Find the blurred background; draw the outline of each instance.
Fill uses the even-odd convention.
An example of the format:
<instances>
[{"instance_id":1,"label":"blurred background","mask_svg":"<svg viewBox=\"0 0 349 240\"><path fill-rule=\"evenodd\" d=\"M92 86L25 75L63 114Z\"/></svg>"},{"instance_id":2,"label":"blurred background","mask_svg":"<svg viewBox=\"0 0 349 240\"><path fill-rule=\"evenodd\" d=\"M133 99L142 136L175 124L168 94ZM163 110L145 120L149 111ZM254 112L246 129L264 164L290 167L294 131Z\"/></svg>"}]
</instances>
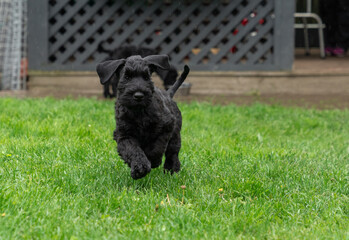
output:
<instances>
[{"instance_id":1,"label":"blurred background","mask_svg":"<svg viewBox=\"0 0 349 240\"><path fill-rule=\"evenodd\" d=\"M317 104L324 102L343 107L348 106L349 78L347 44L329 46L329 35L334 37L338 25L340 34L341 22L328 21L330 14L343 21L348 19L345 1L307 0L290 1L286 0L224 0L220 1L206 0L197 1L147 0L137 1L123 0L0 0L0 96L10 95L35 97L50 96L59 97L74 96L94 97L103 98L102 89L95 71L96 64L111 57L109 53L100 49L117 52L120 47L131 46L150 49L156 53L169 55L172 65L180 72L187 63L192 70L187 80L188 84L182 87L178 98L185 101L200 100L209 100L221 103L229 102L248 103L256 100L269 102L274 101ZM155 83L162 88L161 81L158 76L154 76ZM337 5L336 9L331 10L330 5Z\"/></svg>"}]
</instances>

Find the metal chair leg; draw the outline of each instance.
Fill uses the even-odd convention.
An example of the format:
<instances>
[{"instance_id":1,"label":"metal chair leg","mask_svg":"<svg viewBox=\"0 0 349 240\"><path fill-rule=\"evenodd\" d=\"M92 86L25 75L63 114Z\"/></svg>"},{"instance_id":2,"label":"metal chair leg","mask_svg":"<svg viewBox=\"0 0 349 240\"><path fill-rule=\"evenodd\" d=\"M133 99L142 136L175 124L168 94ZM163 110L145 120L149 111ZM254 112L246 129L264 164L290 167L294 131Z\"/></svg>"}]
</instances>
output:
<instances>
[{"instance_id":1,"label":"metal chair leg","mask_svg":"<svg viewBox=\"0 0 349 240\"><path fill-rule=\"evenodd\" d=\"M302 19L304 26L304 33L305 49L305 55L308 56L310 55L309 38L308 33L307 22L306 18L302 18Z\"/></svg>"}]
</instances>

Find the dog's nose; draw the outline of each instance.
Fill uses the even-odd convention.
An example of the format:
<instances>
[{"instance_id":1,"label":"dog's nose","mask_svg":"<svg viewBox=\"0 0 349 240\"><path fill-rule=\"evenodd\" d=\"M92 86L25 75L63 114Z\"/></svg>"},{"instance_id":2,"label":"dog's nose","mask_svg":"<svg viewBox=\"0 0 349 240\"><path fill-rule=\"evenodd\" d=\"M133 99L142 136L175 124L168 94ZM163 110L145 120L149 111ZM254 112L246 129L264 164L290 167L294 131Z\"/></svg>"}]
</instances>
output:
<instances>
[{"instance_id":1,"label":"dog's nose","mask_svg":"<svg viewBox=\"0 0 349 240\"><path fill-rule=\"evenodd\" d=\"M140 101L144 98L144 94L141 92L136 92L136 94L135 92L133 96L135 100Z\"/></svg>"}]
</instances>

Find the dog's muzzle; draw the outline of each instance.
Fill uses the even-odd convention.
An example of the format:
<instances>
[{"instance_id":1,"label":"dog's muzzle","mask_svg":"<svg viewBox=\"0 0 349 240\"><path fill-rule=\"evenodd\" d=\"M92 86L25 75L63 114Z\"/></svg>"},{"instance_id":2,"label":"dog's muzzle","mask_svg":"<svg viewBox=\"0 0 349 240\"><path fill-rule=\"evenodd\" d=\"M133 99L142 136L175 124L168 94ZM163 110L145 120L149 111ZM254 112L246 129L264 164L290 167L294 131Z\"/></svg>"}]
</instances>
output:
<instances>
[{"instance_id":1,"label":"dog's muzzle","mask_svg":"<svg viewBox=\"0 0 349 240\"><path fill-rule=\"evenodd\" d=\"M144 98L144 94L141 92L135 92L133 95L134 100L135 100L139 102L143 100Z\"/></svg>"}]
</instances>

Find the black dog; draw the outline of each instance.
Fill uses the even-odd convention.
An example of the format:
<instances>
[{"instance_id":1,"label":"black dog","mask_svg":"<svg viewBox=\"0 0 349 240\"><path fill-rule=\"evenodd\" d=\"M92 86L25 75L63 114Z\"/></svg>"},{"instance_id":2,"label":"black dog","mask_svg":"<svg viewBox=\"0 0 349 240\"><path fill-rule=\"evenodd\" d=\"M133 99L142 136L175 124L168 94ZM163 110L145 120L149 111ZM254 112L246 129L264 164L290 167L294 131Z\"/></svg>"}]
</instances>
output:
<instances>
[{"instance_id":1,"label":"black dog","mask_svg":"<svg viewBox=\"0 0 349 240\"><path fill-rule=\"evenodd\" d=\"M163 154L165 154L165 160L164 169L172 173L180 171L180 163L178 156L181 146L181 138L180 133L182 122L181 113L176 104L172 99L176 91L183 82L189 72L189 67L185 66L184 70L180 77L168 91L164 91L155 87L151 79L152 72L160 69L165 70L171 69L167 55L152 55L144 58L140 56L132 56L126 59L112 60L103 62L97 65L97 72L103 85L109 82L114 74L119 80L117 87L117 100L115 106L116 129L114 132L114 139L117 143L117 149L120 156L131 169L131 174L132 178L137 179L142 178L151 171L151 168L156 168L161 164Z\"/></svg>"},{"instance_id":2,"label":"black dog","mask_svg":"<svg viewBox=\"0 0 349 240\"><path fill-rule=\"evenodd\" d=\"M101 53L103 52L109 54L106 60L110 60L125 59L131 56L139 55L143 58L150 55L156 55L158 54L156 50L148 48L132 46L125 46L117 48L114 50L109 50L104 48L103 45L106 41L102 41L99 45L97 51ZM161 69L155 69L155 71L163 82L165 90L168 90L175 82L178 76L177 70L174 66L170 65L170 68L165 70ZM116 96L116 91L118 80L119 79L113 78L103 86L104 90L103 93L105 98L112 98ZM112 88L112 92L110 92L110 87Z\"/></svg>"}]
</instances>

